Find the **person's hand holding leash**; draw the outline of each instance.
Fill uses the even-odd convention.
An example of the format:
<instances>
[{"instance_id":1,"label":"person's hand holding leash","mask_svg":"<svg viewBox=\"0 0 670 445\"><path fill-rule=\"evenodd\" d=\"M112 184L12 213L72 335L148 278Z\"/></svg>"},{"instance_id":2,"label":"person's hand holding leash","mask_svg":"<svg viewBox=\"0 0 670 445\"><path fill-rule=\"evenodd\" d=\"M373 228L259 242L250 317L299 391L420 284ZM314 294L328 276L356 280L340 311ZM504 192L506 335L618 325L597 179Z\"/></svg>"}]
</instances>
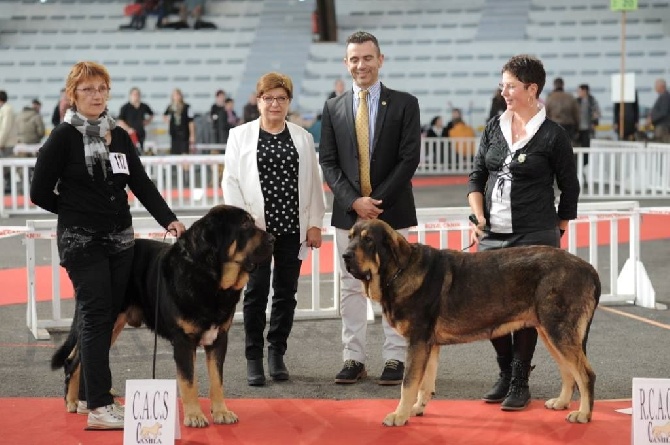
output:
<instances>
[{"instance_id":1,"label":"person's hand holding leash","mask_svg":"<svg viewBox=\"0 0 670 445\"><path fill-rule=\"evenodd\" d=\"M167 230L169 232L174 236L178 238L186 231L186 229L183 223L177 220L172 222L168 225Z\"/></svg>"},{"instance_id":2,"label":"person's hand holding leash","mask_svg":"<svg viewBox=\"0 0 670 445\"><path fill-rule=\"evenodd\" d=\"M471 226L470 239L471 244L478 244L480 238L483 234L483 230L485 226L485 220L483 216L480 220L474 213L470 214L468 218Z\"/></svg>"}]
</instances>

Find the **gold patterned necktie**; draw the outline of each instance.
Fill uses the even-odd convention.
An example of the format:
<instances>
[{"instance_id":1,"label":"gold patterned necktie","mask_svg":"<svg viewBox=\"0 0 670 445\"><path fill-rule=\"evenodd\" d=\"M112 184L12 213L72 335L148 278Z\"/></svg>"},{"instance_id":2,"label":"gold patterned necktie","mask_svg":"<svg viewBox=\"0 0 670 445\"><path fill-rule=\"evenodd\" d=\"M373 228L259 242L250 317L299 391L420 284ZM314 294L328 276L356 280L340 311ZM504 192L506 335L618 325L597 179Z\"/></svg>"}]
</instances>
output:
<instances>
[{"instance_id":1,"label":"gold patterned necktie","mask_svg":"<svg viewBox=\"0 0 670 445\"><path fill-rule=\"evenodd\" d=\"M369 92L366 89L359 91L359 103L355 118L355 126L359 155L359 163L361 190L361 196L370 196L372 189L370 177L369 129L369 119L367 97Z\"/></svg>"}]
</instances>

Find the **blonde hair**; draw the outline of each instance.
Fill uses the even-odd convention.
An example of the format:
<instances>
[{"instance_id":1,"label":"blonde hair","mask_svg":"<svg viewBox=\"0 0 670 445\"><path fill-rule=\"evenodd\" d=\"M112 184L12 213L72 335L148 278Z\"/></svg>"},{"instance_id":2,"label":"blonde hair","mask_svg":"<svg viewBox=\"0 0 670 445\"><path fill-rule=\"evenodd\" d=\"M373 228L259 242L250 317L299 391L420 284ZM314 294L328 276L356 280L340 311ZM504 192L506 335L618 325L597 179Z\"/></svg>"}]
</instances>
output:
<instances>
[{"instance_id":1,"label":"blonde hair","mask_svg":"<svg viewBox=\"0 0 670 445\"><path fill-rule=\"evenodd\" d=\"M74 107L76 96L76 89L79 84L89 79L98 77L102 79L109 89L111 85L111 78L106 68L102 65L98 63L90 61L82 61L76 63L71 69L66 80L65 93L73 107ZM108 91L106 99L110 96Z\"/></svg>"},{"instance_id":2,"label":"blonde hair","mask_svg":"<svg viewBox=\"0 0 670 445\"><path fill-rule=\"evenodd\" d=\"M290 78L286 75L276 72L271 72L262 76L258 81L256 87L256 97L260 98L266 91L278 88L284 89L289 99L293 99L293 84Z\"/></svg>"}]
</instances>

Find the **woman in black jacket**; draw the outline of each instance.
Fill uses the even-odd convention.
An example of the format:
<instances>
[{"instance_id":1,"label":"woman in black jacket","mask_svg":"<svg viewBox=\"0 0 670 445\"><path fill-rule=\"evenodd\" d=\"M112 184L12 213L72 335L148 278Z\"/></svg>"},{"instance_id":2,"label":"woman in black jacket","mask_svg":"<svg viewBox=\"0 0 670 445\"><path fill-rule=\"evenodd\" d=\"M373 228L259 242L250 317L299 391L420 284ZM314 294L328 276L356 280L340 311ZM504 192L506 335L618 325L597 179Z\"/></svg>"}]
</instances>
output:
<instances>
[{"instance_id":1,"label":"woman in black jacket","mask_svg":"<svg viewBox=\"0 0 670 445\"><path fill-rule=\"evenodd\" d=\"M545 109L538 99L545 83L546 74L541 61L531 56L519 55L511 58L503 67L500 88L507 105L505 112L489 121L481 138L479 149L474 159L474 168L470 175L468 201L477 223L472 226L472 240L479 243L478 251L526 245L541 245L560 246L560 239L570 220L577 216L577 204L580 190L570 138L563 128L546 117ZM505 336L492 339L500 369L500 379L482 399L490 403L502 403L502 409L511 411L524 409L530 401L528 380L538 332L533 328L525 328ZM561 191L558 207L555 206L554 185L555 181Z\"/></svg>"},{"instance_id":2,"label":"woman in black jacket","mask_svg":"<svg viewBox=\"0 0 670 445\"><path fill-rule=\"evenodd\" d=\"M58 215L57 242L61 264L67 271L74 288L80 319L81 362L83 371L81 403L77 410L88 414L88 427L94 429L115 429L123 427L123 408L115 403L110 392L112 381L109 365L109 352L114 322L122 306L133 258L134 234L126 185L160 224L178 237L186 230L170 209L144 170L130 137L106 112L110 88L110 77L105 67L93 62L79 62L72 67L66 82L66 93L72 105L66 112L64 121L55 128L39 152L30 191L31 199L36 205Z\"/></svg>"}]
</instances>

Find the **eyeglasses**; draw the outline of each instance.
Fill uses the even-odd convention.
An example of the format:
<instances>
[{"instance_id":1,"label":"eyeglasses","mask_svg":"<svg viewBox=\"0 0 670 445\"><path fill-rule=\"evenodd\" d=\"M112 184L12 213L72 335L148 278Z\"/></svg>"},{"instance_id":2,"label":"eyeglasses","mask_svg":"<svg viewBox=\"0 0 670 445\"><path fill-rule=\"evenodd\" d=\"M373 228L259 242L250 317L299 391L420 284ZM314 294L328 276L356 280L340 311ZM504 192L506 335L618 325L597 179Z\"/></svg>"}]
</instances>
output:
<instances>
[{"instance_id":1,"label":"eyeglasses","mask_svg":"<svg viewBox=\"0 0 670 445\"><path fill-rule=\"evenodd\" d=\"M101 94L103 96L107 95L107 93L111 90L106 86L104 85L97 88L91 87L89 87L77 89L77 91L83 92L86 96L91 97L93 97L96 93L96 92Z\"/></svg>"},{"instance_id":2,"label":"eyeglasses","mask_svg":"<svg viewBox=\"0 0 670 445\"><path fill-rule=\"evenodd\" d=\"M261 99L265 104L270 105L276 100L278 104L282 105L286 103L289 99L287 96L262 96Z\"/></svg>"},{"instance_id":3,"label":"eyeglasses","mask_svg":"<svg viewBox=\"0 0 670 445\"><path fill-rule=\"evenodd\" d=\"M502 92L506 89L511 92L518 88L522 86L525 88L527 87L527 84L521 83L500 83L499 82L498 87Z\"/></svg>"}]
</instances>

